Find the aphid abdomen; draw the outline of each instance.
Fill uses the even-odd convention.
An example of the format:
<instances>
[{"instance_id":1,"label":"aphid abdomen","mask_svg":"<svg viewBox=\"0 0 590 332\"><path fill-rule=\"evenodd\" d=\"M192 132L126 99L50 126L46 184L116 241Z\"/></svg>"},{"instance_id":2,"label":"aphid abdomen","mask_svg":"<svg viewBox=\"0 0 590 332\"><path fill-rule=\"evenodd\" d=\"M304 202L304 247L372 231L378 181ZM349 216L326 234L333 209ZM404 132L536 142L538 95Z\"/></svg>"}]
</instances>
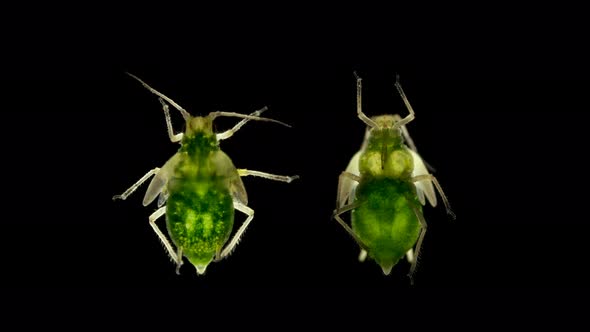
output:
<instances>
[{"instance_id":1,"label":"aphid abdomen","mask_svg":"<svg viewBox=\"0 0 590 332\"><path fill-rule=\"evenodd\" d=\"M400 180L382 177L377 177L360 182L356 190L356 201L360 203L359 207L353 210L351 218L353 231L368 248L368 254L382 267L384 274L389 274L393 266L415 245L420 233L420 223L412 206L421 211L421 205L417 199L412 184Z\"/></svg>"},{"instance_id":2,"label":"aphid abdomen","mask_svg":"<svg viewBox=\"0 0 590 332\"><path fill-rule=\"evenodd\" d=\"M221 179L212 178L204 179L196 178L192 179L172 179L168 187L170 195L167 203L166 218L169 235L173 242L197 269L201 274L207 266L221 249L231 234L234 220L234 209L231 194Z\"/></svg>"}]
</instances>

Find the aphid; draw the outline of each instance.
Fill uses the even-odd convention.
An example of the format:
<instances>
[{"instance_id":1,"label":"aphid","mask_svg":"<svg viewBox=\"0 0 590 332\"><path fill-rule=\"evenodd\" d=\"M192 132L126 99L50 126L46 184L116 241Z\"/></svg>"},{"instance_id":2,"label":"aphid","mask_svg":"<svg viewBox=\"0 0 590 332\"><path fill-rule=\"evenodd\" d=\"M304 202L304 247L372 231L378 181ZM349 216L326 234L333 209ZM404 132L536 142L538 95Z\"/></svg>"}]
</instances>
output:
<instances>
[{"instance_id":1,"label":"aphid","mask_svg":"<svg viewBox=\"0 0 590 332\"><path fill-rule=\"evenodd\" d=\"M332 216L355 240L361 248L359 261L363 262L368 255L378 263L385 275L389 275L393 267L405 255L412 265L408 274L411 281L416 268L417 260L427 227L422 211L422 205L425 205L425 196L433 207L437 204L433 183L439 193L448 213L454 218L447 199L435 177L428 172L424 162L418 154L405 126L414 119L414 112L402 89L397 76L395 86L410 113L403 119L398 115L382 115L369 118L362 111L361 100L362 80L355 73L357 85L357 116L368 126L361 149L352 158L347 168L339 177L336 208ZM340 215L351 210L351 227L343 221Z\"/></svg>"},{"instance_id":2,"label":"aphid","mask_svg":"<svg viewBox=\"0 0 590 332\"><path fill-rule=\"evenodd\" d=\"M177 275L182 264L184 255L194 265L198 275L205 273L207 267L213 260L218 261L228 256L238 243L254 216L254 210L247 206L248 198L241 177L251 175L288 183L299 177L276 175L258 171L236 168L230 159L219 147L219 141L229 138L250 120L270 121L288 126L280 121L259 117L267 108L265 107L248 115L230 112L212 112L203 117L191 115L172 100L149 86L134 75L130 75L158 97L164 111L170 140L181 144L180 150L166 162L163 167L152 169L122 194L112 198L124 200L149 178L155 175L148 188L143 200L143 205L147 206L158 196L158 209L149 216L149 223L163 244L176 266ZM212 125L214 119L220 116L244 118L231 129L220 133L214 133ZM186 132L174 134L172 127L168 104L180 111L186 123ZM234 225L234 209L246 214L247 218L228 243ZM157 226L156 220L166 213L166 223L169 236L176 250Z\"/></svg>"}]
</instances>

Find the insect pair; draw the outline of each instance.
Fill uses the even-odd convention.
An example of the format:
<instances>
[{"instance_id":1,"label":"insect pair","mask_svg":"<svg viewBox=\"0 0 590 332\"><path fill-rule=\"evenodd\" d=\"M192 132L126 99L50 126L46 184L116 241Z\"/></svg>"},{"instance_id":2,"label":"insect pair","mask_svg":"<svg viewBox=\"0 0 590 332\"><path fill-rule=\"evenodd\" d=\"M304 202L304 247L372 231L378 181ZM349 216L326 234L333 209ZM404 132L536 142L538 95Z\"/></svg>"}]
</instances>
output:
<instances>
[{"instance_id":1,"label":"insect pair","mask_svg":"<svg viewBox=\"0 0 590 332\"><path fill-rule=\"evenodd\" d=\"M186 256L199 274L203 274L210 263L227 257L238 243L254 216L254 211L249 206L241 176L256 176L289 183L299 177L277 175L258 171L236 168L229 157L219 148L219 141L229 138L250 120L269 121L288 126L282 122L260 116L267 108L263 108L248 115L230 112L211 112L206 117L192 116L174 101L152 88L134 75L130 75L158 97L163 108L170 140L181 144L179 151L160 168L152 169L122 194L112 198L124 200L153 175L142 204L146 206L157 198L158 209L149 216L149 222L175 264L177 274ZM356 241L361 248L360 261L370 256L381 266L385 274L389 274L392 268L405 253L412 264L409 275L413 273L427 226L421 211L427 197L432 206L436 206L435 186L442 197L448 212L452 214L445 196L435 177L428 173L424 163L419 156L405 126L414 118L414 113L397 80L396 86L410 113L403 119L397 115L385 115L369 118L361 111L361 80L357 75L357 109L359 118L368 126L361 150L354 155L345 172L340 175L337 196L337 206L333 216ZM213 120L221 116L243 118L232 129L219 133L213 133ZM184 133L174 133L169 112L170 104L182 114L187 125ZM230 240L234 222L234 209L247 215L246 219ZM156 220L165 214L169 236L174 247L156 224ZM342 214L351 210L352 228L341 218ZM404 138L410 147L404 145Z\"/></svg>"}]
</instances>

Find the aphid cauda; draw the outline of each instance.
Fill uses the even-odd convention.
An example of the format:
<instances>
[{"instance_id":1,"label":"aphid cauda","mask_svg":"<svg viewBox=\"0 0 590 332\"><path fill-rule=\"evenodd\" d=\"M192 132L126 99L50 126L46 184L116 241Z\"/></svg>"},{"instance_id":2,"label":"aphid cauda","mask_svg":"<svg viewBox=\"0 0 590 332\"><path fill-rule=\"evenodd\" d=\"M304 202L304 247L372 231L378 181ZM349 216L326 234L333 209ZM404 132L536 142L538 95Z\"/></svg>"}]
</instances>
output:
<instances>
[{"instance_id":1,"label":"aphid cauda","mask_svg":"<svg viewBox=\"0 0 590 332\"><path fill-rule=\"evenodd\" d=\"M231 160L219 147L219 141L229 138L250 120L270 121L286 125L280 121L259 117L267 108L265 107L248 115L230 112L212 112L203 117L193 116L172 100L149 86L134 75L128 74L157 96L164 110L170 141L182 144L179 151L174 155L160 168L152 169L121 195L116 195L112 199L125 199L150 177L154 176L143 199L143 205L147 206L157 198L158 209L149 216L149 223L165 247L169 255L176 264L177 274L183 262L183 255L194 265L198 274L204 274L207 267L213 260L218 261L228 256L238 243L254 216L254 210L248 207L248 199L241 177L250 175L289 183L299 176L284 176L246 169L236 169ZM220 133L214 133L212 125L214 119L221 116L238 117L243 119L231 129ZM182 115L186 123L186 132L177 134L173 132L168 104L177 109ZM247 218L229 241L234 222L234 209L246 214ZM155 221L165 214L168 233L176 249L172 245L158 227Z\"/></svg>"},{"instance_id":2,"label":"aphid cauda","mask_svg":"<svg viewBox=\"0 0 590 332\"><path fill-rule=\"evenodd\" d=\"M416 264L427 227L422 211L426 196L433 208L437 203L434 187L437 189L449 214L454 218L447 199L435 177L429 173L422 159L418 154L405 126L414 119L414 112L402 89L397 76L395 86L409 112L405 119L397 115L382 115L369 118L362 112L361 101L362 79L355 74L357 85L357 116L368 126L361 149L354 155L345 171L339 177L337 204L333 216L338 222L355 240L361 248L359 260L364 261L367 255L378 263L385 275L389 275L394 265L405 255L412 265L408 274L411 281L416 268ZM340 215L351 210L351 226L344 222Z\"/></svg>"}]
</instances>

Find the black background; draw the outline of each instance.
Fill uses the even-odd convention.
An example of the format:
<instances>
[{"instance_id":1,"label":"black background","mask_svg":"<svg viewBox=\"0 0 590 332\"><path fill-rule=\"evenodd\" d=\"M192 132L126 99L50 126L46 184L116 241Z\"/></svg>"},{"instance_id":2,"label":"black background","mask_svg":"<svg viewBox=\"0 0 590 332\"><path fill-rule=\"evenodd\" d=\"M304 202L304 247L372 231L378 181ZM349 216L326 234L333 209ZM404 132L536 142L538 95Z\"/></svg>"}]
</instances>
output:
<instances>
[{"instance_id":1,"label":"black background","mask_svg":"<svg viewBox=\"0 0 590 332\"><path fill-rule=\"evenodd\" d=\"M417 117L408 127L422 156L433 166L458 218L450 222L442 207L424 209L429 226L414 287L587 287L589 275L585 268L588 224L585 214L585 163L588 99L587 68L574 60L583 57L560 38L556 44L523 32L493 45L471 39L449 40L443 32L428 39L399 40L394 26L359 31L353 27L334 35L328 27L316 35L310 26L301 31L295 28L276 37L269 23L254 23L255 31L210 32L219 26L186 24L165 34L154 25L126 29L122 34L93 32L86 38L62 38L64 30L36 31L42 36L33 42L18 37L4 69L2 138L4 155L5 205L0 256L5 267L2 275L5 287L161 287L209 289L225 288L330 287L385 289L409 287L407 262L400 262L388 277L372 262L357 262L358 247L330 216L334 207L338 175L361 145L365 125L356 117L354 70L364 78L363 106L366 114L407 113L392 85L397 72ZM243 179L256 217L233 254L227 259L209 266L206 275L199 277L188 263L178 276L147 220L155 206L142 207L143 188L125 202L111 200L153 167L160 166L179 148L168 140L164 117L157 99L124 72L128 71L138 76L197 116L218 110L247 113L266 105L270 109L265 115L293 125L291 129L270 123L252 122L221 146L238 167L289 175L298 174L302 178L288 185L257 178ZM238 120L220 119L215 124L220 132ZM173 111L175 130L182 130L181 116Z\"/></svg>"},{"instance_id":2,"label":"black background","mask_svg":"<svg viewBox=\"0 0 590 332\"><path fill-rule=\"evenodd\" d=\"M363 108L370 115L407 112L393 87L394 73L400 73L404 89L416 112L416 120L408 126L422 156L433 165L457 215L457 221L448 220L442 207L424 209L429 226L416 279L416 287L585 286L587 274L580 263L585 256L586 221L578 212L584 197L577 193L585 179L582 158L585 123L580 116L587 106L587 82L562 79L483 79L428 75L399 67L357 66L301 71L259 71L249 75L216 74L197 67L113 67L110 72L74 74L59 78L37 77L11 85L11 115L5 123L5 142L9 142L6 181L17 184L8 200L16 211L4 221L3 260L12 268L3 276L18 286L178 286L189 287L220 286L303 286L406 287L408 264L401 262L387 278L373 262L357 263L357 246L329 216L334 207L338 175L361 145L365 125L356 118L354 68L364 77ZM205 276L199 277L187 263L178 277L146 219L156 206L142 207L143 187L127 201L111 201L112 195L120 193L150 169L162 165L179 147L168 140L163 113L156 98L123 72L133 72L196 115L221 110L248 113L267 104L267 116L292 124L291 129L270 123L252 122L220 145L239 167L302 177L289 185L252 177L243 179L256 217L236 250L228 259L210 266ZM218 119L215 127L220 131L230 127L237 119ZM182 130L182 118L174 111L175 129Z\"/></svg>"}]
</instances>

